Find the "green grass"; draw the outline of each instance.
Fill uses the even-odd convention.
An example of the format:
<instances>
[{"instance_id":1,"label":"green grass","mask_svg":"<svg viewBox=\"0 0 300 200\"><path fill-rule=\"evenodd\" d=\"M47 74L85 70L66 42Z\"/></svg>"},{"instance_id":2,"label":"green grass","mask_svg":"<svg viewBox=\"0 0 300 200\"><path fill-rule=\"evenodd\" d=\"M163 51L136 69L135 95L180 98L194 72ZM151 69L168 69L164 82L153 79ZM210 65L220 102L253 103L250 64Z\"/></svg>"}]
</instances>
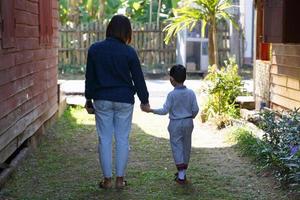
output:
<instances>
[{"instance_id":1,"label":"green grass","mask_svg":"<svg viewBox=\"0 0 300 200\"><path fill-rule=\"evenodd\" d=\"M267 143L261 140L252 134L252 132L244 128L236 128L232 133L233 140L238 144L236 146L243 156L246 156L250 158L254 161L256 166L258 170L268 170L272 167L270 162L271 156L272 158L270 147Z\"/></svg>"},{"instance_id":2,"label":"green grass","mask_svg":"<svg viewBox=\"0 0 300 200\"><path fill-rule=\"evenodd\" d=\"M98 188L97 184L102 177L98 162L97 141L93 115L88 115L82 108L69 108L59 120L48 132L42 143L35 152L26 159L6 185L0 192L0 198L24 200L59 199L131 199L208 199L220 199L224 200L241 199L284 199L284 195L279 191L270 190L270 183L259 179L251 171L251 166L244 164L236 157L232 148L193 148L188 176L191 183L183 187L176 185L173 180L176 170L172 158L169 140L152 136L143 131L138 125L134 124L130 140L131 144L130 157L127 173L128 187L121 191L115 190L103 190Z\"/></svg>"},{"instance_id":3,"label":"green grass","mask_svg":"<svg viewBox=\"0 0 300 200\"><path fill-rule=\"evenodd\" d=\"M288 186L287 182L282 181L282 176L279 176L279 172L284 174L288 173L283 165L281 160L276 156L272 150L271 146L267 143L254 136L251 131L244 128L236 128L232 133L232 138L237 144L237 148L242 154L242 155L246 156L250 158L255 162L252 162L256 165L258 172L271 173L275 175L282 187L286 187ZM294 183L294 187L290 187L291 193L296 193L300 196L300 189L299 185L295 184Z\"/></svg>"}]
</instances>

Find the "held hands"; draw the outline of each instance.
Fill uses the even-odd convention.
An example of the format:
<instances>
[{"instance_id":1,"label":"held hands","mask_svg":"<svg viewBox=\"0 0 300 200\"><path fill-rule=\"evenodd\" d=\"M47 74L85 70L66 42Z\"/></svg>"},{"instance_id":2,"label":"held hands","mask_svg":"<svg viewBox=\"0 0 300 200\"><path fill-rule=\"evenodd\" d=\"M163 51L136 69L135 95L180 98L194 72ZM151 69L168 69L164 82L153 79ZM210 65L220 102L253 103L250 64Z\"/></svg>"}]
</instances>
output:
<instances>
[{"instance_id":1,"label":"held hands","mask_svg":"<svg viewBox=\"0 0 300 200\"><path fill-rule=\"evenodd\" d=\"M142 111L147 112L147 113L152 112L152 108L151 110L149 103L147 104L141 104L140 107Z\"/></svg>"}]
</instances>

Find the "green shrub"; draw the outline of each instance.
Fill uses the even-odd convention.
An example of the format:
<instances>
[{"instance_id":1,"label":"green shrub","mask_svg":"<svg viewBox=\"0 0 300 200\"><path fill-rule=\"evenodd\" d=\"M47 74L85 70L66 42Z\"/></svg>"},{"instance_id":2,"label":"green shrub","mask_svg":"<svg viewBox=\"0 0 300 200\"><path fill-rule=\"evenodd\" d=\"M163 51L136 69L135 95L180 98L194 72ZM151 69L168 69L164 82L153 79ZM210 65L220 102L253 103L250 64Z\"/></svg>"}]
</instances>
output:
<instances>
[{"instance_id":1,"label":"green shrub","mask_svg":"<svg viewBox=\"0 0 300 200\"><path fill-rule=\"evenodd\" d=\"M208 81L208 89L209 87L208 94L209 94L208 101L204 107L203 111L207 116L208 118L212 118L218 116L222 116L222 118L234 117L235 118L239 116L239 108L236 107L235 101L237 96L241 95L242 91L242 83L241 78L238 74L238 66L236 63L234 58L230 58L229 61L225 62L225 67L218 69L216 65L210 66L208 69L208 74L205 79Z\"/></svg>"},{"instance_id":2,"label":"green shrub","mask_svg":"<svg viewBox=\"0 0 300 200\"><path fill-rule=\"evenodd\" d=\"M234 130L232 134L233 134L233 140L237 142L237 146L243 155L248 156L252 158L263 168L270 166L269 163L270 159L272 159L272 155L270 150L270 146L266 143L253 135L252 132L246 129L242 128L237 128L239 129Z\"/></svg>"},{"instance_id":3,"label":"green shrub","mask_svg":"<svg viewBox=\"0 0 300 200\"><path fill-rule=\"evenodd\" d=\"M274 159L271 160L272 164L277 167L277 175L280 180L287 183L292 183L299 184L300 182L300 123L300 116L299 109L289 112L281 113L277 113L274 111L266 110L260 114L261 118L260 127L266 132L263 136L263 140L270 145L270 148Z\"/></svg>"}]
</instances>

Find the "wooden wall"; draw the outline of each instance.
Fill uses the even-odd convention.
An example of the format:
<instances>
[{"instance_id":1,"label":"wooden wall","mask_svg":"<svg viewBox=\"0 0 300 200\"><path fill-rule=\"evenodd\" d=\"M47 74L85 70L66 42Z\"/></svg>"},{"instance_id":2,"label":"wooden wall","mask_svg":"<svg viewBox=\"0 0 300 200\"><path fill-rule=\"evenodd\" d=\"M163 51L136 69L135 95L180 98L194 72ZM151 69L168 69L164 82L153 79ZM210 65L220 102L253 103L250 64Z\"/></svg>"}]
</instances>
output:
<instances>
[{"instance_id":1,"label":"wooden wall","mask_svg":"<svg viewBox=\"0 0 300 200\"><path fill-rule=\"evenodd\" d=\"M300 45L290 44L272 44L272 57L270 73L270 96L271 106L275 109L280 109L284 108L291 109L300 107Z\"/></svg>"},{"instance_id":2,"label":"wooden wall","mask_svg":"<svg viewBox=\"0 0 300 200\"><path fill-rule=\"evenodd\" d=\"M30 137L51 117L57 112L57 75L58 53L58 0L41 0L1 0L1 9L0 16L3 20L5 14L3 11L7 10L14 18L11 22L15 25L10 29L0 23L0 163L4 162L24 141ZM4 44L7 40L7 29L9 32L13 42L8 45ZM45 9L43 9L50 5L49 12L43 13ZM50 24L44 24L48 19L48 22L50 16Z\"/></svg>"}]
</instances>

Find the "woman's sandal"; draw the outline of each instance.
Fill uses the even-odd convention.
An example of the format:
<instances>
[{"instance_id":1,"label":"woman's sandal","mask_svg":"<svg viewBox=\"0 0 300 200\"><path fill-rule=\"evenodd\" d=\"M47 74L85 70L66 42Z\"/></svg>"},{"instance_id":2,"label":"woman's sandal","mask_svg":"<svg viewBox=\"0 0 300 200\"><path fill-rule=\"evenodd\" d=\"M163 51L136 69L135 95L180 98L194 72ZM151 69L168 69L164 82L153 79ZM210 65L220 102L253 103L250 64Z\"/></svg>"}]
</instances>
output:
<instances>
[{"instance_id":1,"label":"woman's sandal","mask_svg":"<svg viewBox=\"0 0 300 200\"><path fill-rule=\"evenodd\" d=\"M104 189L108 189L112 188L112 178L104 178L101 182L100 180L99 187Z\"/></svg>"},{"instance_id":2,"label":"woman's sandal","mask_svg":"<svg viewBox=\"0 0 300 200\"><path fill-rule=\"evenodd\" d=\"M173 174L175 175L175 177L174 181L179 184L182 185L186 185L188 182L186 178L186 174L184 178L185 179L179 179L178 174L178 173Z\"/></svg>"},{"instance_id":3,"label":"woman's sandal","mask_svg":"<svg viewBox=\"0 0 300 200\"><path fill-rule=\"evenodd\" d=\"M124 180L124 177L116 177L115 188L118 189L123 189L126 185L127 187L127 181Z\"/></svg>"}]
</instances>

